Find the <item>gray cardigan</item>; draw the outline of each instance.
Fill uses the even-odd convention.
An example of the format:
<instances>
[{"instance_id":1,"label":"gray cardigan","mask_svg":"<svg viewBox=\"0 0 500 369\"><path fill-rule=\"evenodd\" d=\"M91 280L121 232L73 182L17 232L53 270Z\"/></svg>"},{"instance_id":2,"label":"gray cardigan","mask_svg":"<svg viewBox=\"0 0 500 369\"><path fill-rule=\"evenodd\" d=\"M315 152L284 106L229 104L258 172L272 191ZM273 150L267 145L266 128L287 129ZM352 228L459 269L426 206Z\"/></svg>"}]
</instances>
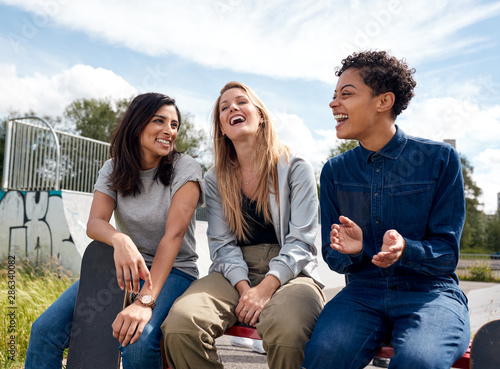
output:
<instances>
[{"instance_id":1,"label":"gray cardigan","mask_svg":"<svg viewBox=\"0 0 500 369\"><path fill-rule=\"evenodd\" d=\"M272 216L277 238L281 248L280 254L269 262L270 269L267 275L272 275L279 279L281 286L301 273L311 277L323 288L318 272L317 253L315 242L318 226L318 204L317 189L313 169L310 163L300 156L291 154L288 164L285 157L280 158L278 165L279 193L280 202L278 207L274 194L270 193L269 197ZM204 182L208 223L207 235L212 263L209 272L221 272L233 286L241 280L248 280L248 268L243 258L240 247L236 245L236 237L229 227L224 216L215 172L213 168L206 173Z\"/></svg>"}]
</instances>

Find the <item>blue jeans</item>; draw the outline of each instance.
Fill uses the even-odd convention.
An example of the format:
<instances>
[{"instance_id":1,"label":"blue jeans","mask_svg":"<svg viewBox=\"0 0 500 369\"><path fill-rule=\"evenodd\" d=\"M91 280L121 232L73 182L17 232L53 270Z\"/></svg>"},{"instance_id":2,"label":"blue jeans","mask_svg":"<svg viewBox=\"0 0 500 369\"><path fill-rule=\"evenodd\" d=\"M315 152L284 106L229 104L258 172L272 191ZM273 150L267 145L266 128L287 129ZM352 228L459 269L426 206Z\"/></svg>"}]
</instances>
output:
<instances>
[{"instance_id":1,"label":"blue jeans","mask_svg":"<svg viewBox=\"0 0 500 369\"><path fill-rule=\"evenodd\" d=\"M61 368L64 350L69 347L72 318L77 295L79 282L77 281L62 294L32 325L29 344L25 364L25 369L46 369ZM160 327L167 315L174 301L188 288L195 278L176 269L172 269L156 301L156 306L153 310L152 317L145 327L138 341L120 349L124 368L162 368L161 352L160 343L162 336Z\"/></svg>"},{"instance_id":2,"label":"blue jeans","mask_svg":"<svg viewBox=\"0 0 500 369\"><path fill-rule=\"evenodd\" d=\"M379 351L381 344L392 342L395 354L391 360L389 368L450 368L453 363L460 358L467 349L470 341L470 326L466 297L454 282L425 282L394 277L383 280L368 281L362 280L352 281L327 304L317 320L311 339L306 345L303 369L344 368L364 368Z\"/></svg>"}]
</instances>

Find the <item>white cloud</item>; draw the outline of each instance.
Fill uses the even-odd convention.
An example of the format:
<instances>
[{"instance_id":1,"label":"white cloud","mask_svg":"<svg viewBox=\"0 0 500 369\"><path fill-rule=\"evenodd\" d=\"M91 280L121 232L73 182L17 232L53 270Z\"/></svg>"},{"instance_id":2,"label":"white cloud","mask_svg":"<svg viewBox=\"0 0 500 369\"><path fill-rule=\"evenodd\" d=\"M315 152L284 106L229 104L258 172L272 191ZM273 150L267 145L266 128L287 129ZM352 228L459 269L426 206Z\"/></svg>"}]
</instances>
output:
<instances>
[{"instance_id":1,"label":"white cloud","mask_svg":"<svg viewBox=\"0 0 500 369\"><path fill-rule=\"evenodd\" d=\"M330 149L337 145L336 133L332 130L325 130L316 132L320 137L316 138L300 117L294 114L280 113L272 113L272 118L274 122L278 136L282 142L289 146L292 150L301 154L309 160L318 173L321 169L323 164L326 160Z\"/></svg>"},{"instance_id":2,"label":"white cloud","mask_svg":"<svg viewBox=\"0 0 500 369\"><path fill-rule=\"evenodd\" d=\"M473 101L448 97L424 99L412 102L407 112L403 113L402 118L398 121L401 127L409 134L428 138L439 141L446 139L455 139L457 143L457 150L468 156L476 155L488 147L499 147L500 127L500 106L482 109Z\"/></svg>"},{"instance_id":3,"label":"white cloud","mask_svg":"<svg viewBox=\"0 0 500 369\"><path fill-rule=\"evenodd\" d=\"M64 70L60 73L49 76L38 73L23 77L18 76L15 65L0 64L0 78L3 86L9 86L0 90L0 116L6 116L12 110L22 113L32 110L37 114L54 116L61 115L66 106L77 99L86 98L99 98L104 97L121 98L133 96L137 91L121 77L108 70L101 68L95 68L83 65L76 65L69 69Z\"/></svg>"},{"instance_id":4,"label":"white cloud","mask_svg":"<svg viewBox=\"0 0 500 369\"><path fill-rule=\"evenodd\" d=\"M414 65L422 61L447 57L454 54L481 50L495 35L487 35L483 37L457 36L458 32L473 24L500 14L500 2L479 4L473 0L450 1L427 0L410 2L397 0L357 2L351 2L351 7L344 1L319 0L306 6L300 0L258 0L251 2L240 0L165 2L154 0L139 3L114 0L103 2L96 0L81 1L53 0L2 0L5 3L20 7L33 13L32 28L42 27L50 21L68 28L85 32L92 36L148 55L159 56L174 54L204 66L227 69L282 78L305 78L331 82L333 78L332 68L351 51L369 48L390 49L397 55L403 55ZM17 32L19 36L30 37L29 27L25 26Z\"/></svg>"}]
</instances>

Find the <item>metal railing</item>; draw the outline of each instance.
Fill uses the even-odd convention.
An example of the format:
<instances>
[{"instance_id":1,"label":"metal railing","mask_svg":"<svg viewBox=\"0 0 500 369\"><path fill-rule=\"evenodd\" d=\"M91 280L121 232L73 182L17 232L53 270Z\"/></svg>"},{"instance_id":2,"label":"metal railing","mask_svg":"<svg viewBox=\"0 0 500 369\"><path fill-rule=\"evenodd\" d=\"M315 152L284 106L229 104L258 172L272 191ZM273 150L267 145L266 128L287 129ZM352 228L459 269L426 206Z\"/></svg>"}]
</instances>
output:
<instances>
[{"instance_id":1,"label":"metal railing","mask_svg":"<svg viewBox=\"0 0 500 369\"><path fill-rule=\"evenodd\" d=\"M103 163L109 156L109 143L99 141L55 130L47 121L37 116L11 118L7 123L2 186L3 190L67 190L83 192L92 192L99 170Z\"/></svg>"},{"instance_id":2,"label":"metal railing","mask_svg":"<svg viewBox=\"0 0 500 369\"><path fill-rule=\"evenodd\" d=\"M475 268L480 268L479 270L486 268L493 278L500 278L500 256L491 254L464 254L460 254L460 258L457 269L457 275L462 276L471 277L471 271Z\"/></svg>"}]
</instances>

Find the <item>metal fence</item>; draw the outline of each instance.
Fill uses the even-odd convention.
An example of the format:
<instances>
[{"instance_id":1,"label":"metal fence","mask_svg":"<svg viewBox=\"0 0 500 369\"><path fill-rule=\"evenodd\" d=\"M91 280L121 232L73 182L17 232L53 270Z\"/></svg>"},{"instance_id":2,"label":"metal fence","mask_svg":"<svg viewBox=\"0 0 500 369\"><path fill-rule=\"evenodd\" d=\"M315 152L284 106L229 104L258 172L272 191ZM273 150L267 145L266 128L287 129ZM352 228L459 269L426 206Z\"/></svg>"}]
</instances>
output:
<instances>
[{"instance_id":1,"label":"metal fence","mask_svg":"<svg viewBox=\"0 0 500 369\"><path fill-rule=\"evenodd\" d=\"M60 189L83 192L93 192L93 186L97 178L98 172L103 163L109 156L109 144L99 141L55 130L49 123L38 117L11 118L7 123L2 188L6 190L56 190Z\"/></svg>"},{"instance_id":2,"label":"metal fence","mask_svg":"<svg viewBox=\"0 0 500 369\"><path fill-rule=\"evenodd\" d=\"M500 257L498 256L486 254L460 254L460 258L457 269L457 274L460 276L471 277L474 272L479 273L484 273L488 274L491 273L491 276L495 278L500 278Z\"/></svg>"}]
</instances>

